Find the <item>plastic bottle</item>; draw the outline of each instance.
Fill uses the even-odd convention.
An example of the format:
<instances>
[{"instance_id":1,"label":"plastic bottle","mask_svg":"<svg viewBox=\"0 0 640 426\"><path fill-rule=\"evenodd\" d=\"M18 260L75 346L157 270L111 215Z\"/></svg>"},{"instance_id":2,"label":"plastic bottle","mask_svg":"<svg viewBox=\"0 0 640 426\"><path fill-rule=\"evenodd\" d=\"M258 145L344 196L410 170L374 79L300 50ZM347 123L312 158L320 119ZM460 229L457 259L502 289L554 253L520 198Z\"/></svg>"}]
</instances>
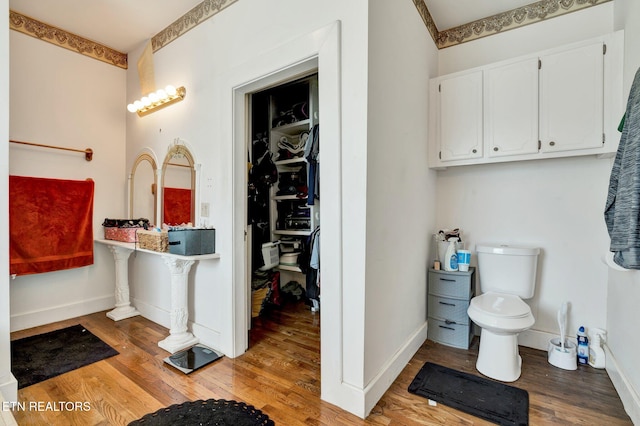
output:
<instances>
[{"instance_id":1,"label":"plastic bottle","mask_svg":"<svg viewBox=\"0 0 640 426\"><path fill-rule=\"evenodd\" d=\"M589 340L585 329L582 325L578 330L577 337L577 360L579 365L587 365L589 360Z\"/></svg>"},{"instance_id":2,"label":"plastic bottle","mask_svg":"<svg viewBox=\"0 0 640 426\"><path fill-rule=\"evenodd\" d=\"M458 237L452 237L448 239L449 244L445 253L445 257L444 268L445 271L458 271L457 254L457 245Z\"/></svg>"},{"instance_id":3,"label":"plastic bottle","mask_svg":"<svg viewBox=\"0 0 640 426\"><path fill-rule=\"evenodd\" d=\"M601 339L603 338L604 330L596 329L592 329L592 337L591 342L589 346L589 357L588 362L590 366L599 369L605 368L605 353L601 345Z\"/></svg>"}]
</instances>

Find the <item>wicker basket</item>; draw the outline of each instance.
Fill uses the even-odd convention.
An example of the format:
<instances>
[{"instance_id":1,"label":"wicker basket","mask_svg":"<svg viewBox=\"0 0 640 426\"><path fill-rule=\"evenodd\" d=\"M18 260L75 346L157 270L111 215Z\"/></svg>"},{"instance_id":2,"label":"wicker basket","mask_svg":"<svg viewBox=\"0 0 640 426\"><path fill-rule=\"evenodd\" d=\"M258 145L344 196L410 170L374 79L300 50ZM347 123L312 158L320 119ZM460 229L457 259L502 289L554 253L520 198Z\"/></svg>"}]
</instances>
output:
<instances>
[{"instance_id":1,"label":"wicker basket","mask_svg":"<svg viewBox=\"0 0 640 426\"><path fill-rule=\"evenodd\" d=\"M157 231L137 230L138 245L141 249L145 249L160 252L168 252L168 233L165 231L159 232Z\"/></svg>"},{"instance_id":2,"label":"wicker basket","mask_svg":"<svg viewBox=\"0 0 640 426\"><path fill-rule=\"evenodd\" d=\"M268 287L264 287L259 289L252 291L252 318L258 317L262 308L262 304L268 292Z\"/></svg>"}]
</instances>

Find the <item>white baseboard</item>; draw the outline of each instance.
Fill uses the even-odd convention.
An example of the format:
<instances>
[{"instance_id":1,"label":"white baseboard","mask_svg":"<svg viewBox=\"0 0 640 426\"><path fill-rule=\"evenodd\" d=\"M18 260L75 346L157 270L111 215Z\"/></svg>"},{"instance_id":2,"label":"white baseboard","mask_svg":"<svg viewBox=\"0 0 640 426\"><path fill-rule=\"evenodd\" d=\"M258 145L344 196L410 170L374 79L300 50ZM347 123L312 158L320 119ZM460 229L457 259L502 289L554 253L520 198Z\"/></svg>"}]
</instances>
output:
<instances>
[{"instance_id":1,"label":"white baseboard","mask_svg":"<svg viewBox=\"0 0 640 426\"><path fill-rule=\"evenodd\" d=\"M605 343L603 346L606 354L606 370L624 406L626 412L631 419L634 425L640 425L640 396L629 381L617 362L615 357Z\"/></svg>"},{"instance_id":2,"label":"white baseboard","mask_svg":"<svg viewBox=\"0 0 640 426\"><path fill-rule=\"evenodd\" d=\"M3 398L3 394L0 394L0 426L17 426L17 422L16 422L10 409L6 409L8 406L4 403L5 401L10 403L13 402L17 402L17 397L10 400Z\"/></svg>"},{"instance_id":3,"label":"white baseboard","mask_svg":"<svg viewBox=\"0 0 640 426\"><path fill-rule=\"evenodd\" d=\"M539 330L530 329L518 335L518 344L522 346L528 347L539 350L548 351L549 341L553 338L559 338L559 335Z\"/></svg>"},{"instance_id":4,"label":"white baseboard","mask_svg":"<svg viewBox=\"0 0 640 426\"><path fill-rule=\"evenodd\" d=\"M135 299L131 302L143 317L160 325L170 330L170 312L153 305ZM227 352L221 346L221 341L220 332L211 329L202 325L189 321L188 323L188 327L193 334L200 340L200 343L217 351L223 353Z\"/></svg>"},{"instance_id":5,"label":"white baseboard","mask_svg":"<svg viewBox=\"0 0 640 426\"><path fill-rule=\"evenodd\" d=\"M72 318L106 310L113 308L115 304L115 296L111 295L92 299L89 299L78 302L46 308L41 310L12 315L10 321L10 331L12 332L43 325Z\"/></svg>"},{"instance_id":6,"label":"white baseboard","mask_svg":"<svg viewBox=\"0 0 640 426\"><path fill-rule=\"evenodd\" d=\"M141 301L137 299L132 299L132 305L140 312L143 317L164 327L168 329L170 328L170 315L169 311L162 309L158 307Z\"/></svg>"},{"instance_id":7,"label":"white baseboard","mask_svg":"<svg viewBox=\"0 0 640 426\"><path fill-rule=\"evenodd\" d=\"M426 321L414 334L409 337L405 343L385 365L381 368L379 372L364 389L364 418L367 416L390 386L399 375L422 345L427 340L427 333L428 325Z\"/></svg>"}]
</instances>

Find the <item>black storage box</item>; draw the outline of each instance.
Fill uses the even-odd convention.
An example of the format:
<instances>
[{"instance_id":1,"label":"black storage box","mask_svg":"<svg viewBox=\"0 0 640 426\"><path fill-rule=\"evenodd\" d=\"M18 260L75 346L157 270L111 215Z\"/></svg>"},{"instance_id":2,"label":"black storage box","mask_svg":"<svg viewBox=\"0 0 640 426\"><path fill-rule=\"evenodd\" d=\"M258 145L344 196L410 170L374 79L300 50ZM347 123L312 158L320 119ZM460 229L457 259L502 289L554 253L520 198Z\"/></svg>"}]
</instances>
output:
<instances>
[{"instance_id":1,"label":"black storage box","mask_svg":"<svg viewBox=\"0 0 640 426\"><path fill-rule=\"evenodd\" d=\"M169 253L173 254L189 256L215 253L215 229L183 229L179 230L169 230L168 235Z\"/></svg>"}]
</instances>

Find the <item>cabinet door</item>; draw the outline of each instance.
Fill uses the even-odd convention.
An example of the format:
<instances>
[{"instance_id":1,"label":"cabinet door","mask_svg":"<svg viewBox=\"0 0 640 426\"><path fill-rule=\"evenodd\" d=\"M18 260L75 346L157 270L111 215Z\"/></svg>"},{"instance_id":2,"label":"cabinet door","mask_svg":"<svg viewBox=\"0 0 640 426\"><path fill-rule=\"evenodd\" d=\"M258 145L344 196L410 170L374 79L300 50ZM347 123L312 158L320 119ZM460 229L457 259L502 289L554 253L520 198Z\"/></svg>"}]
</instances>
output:
<instances>
[{"instance_id":1,"label":"cabinet door","mask_svg":"<svg viewBox=\"0 0 640 426\"><path fill-rule=\"evenodd\" d=\"M485 72L484 104L485 124L485 142L488 147L488 157L497 157L522 154L538 153L538 58L531 58L526 60L490 69Z\"/></svg>"},{"instance_id":2,"label":"cabinet door","mask_svg":"<svg viewBox=\"0 0 640 426\"><path fill-rule=\"evenodd\" d=\"M483 157L482 142L483 137L482 118L482 71L477 71L472 73L440 80L439 89L439 125L440 159L444 161L448 161Z\"/></svg>"},{"instance_id":3,"label":"cabinet door","mask_svg":"<svg viewBox=\"0 0 640 426\"><path fill-rule=\"evenodd\" d=\"M552 152L601 147L603 142L603 115L604 65L603 42L555 54L541 57L540 84L540 126L541 148L542 152Z\"/></svg>"}]
</instances>

